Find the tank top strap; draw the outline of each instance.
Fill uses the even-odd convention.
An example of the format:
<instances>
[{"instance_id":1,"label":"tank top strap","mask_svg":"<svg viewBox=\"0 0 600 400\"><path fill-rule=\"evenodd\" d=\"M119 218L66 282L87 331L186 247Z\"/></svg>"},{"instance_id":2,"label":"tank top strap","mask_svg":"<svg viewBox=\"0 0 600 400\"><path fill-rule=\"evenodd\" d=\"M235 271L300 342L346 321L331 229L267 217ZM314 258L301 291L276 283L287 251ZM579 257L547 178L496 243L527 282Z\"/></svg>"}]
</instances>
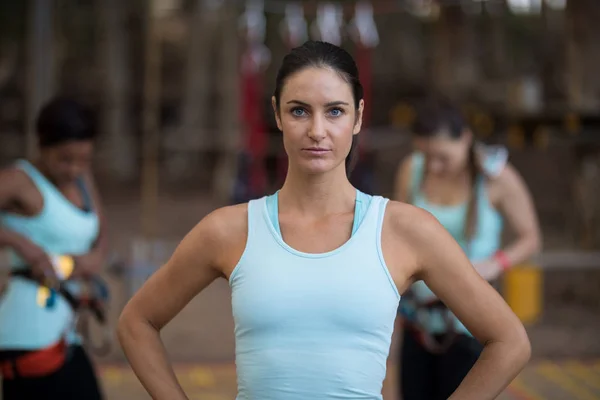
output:
<instances>
[{"instance_id":1,"label":"tank top strap","mask_svg":"<svg viewBox=\"0 0 600 400\"><path fill-rule=\"evenodd\" d=\"M15 163L16 167L25 172L27 175L33 182L43 195L49 191L53 191L57 190L51 182L35 167L32 163L25 159L20 159Z\"/></svg>"},{"instance_id":2,"label":"tank top strap","mask_svg":"<svg viewBox=\"0 0 600 400\"><path fill-rule=\"evenodd\" d=\"M275 229L275 227L271 226L267 212L267 202L270 196L265 196L261 198L248 201L248 234L247 243L249 244L253 237L264 237L271 234L271 229Z\"/></svg>"},{"instance_id":3,"label":"tank top strap","mask_svg":"<svg viewBox=\"0 0 600 400\"><path fill-rule=\"evenodd\" d=\"M364 208L364 211L357 230L362 235L364 235L363 239L370 243L373 238L377 238L377 243L379 243L380 239L383 220L386 206L388 199L380 196L368 196L370 197L368 206Z\"/></svg>"},{"instance_id":4,"label":"tank top strap","mask_svg":"<svg viewBox=\"0 0 600 400\"><path fill-rule=\"evenodd\" d=\"M408 194L409 199L413 199L419 194L424 172L424 157L422 153L416 152L411 155L411 172L409 188L410 192Z\"/></svg>"},{"instance_id":5,"label":"tank top strap","mask_svg":"<svg viewBox=\"0 0 600 400\"><path fill-rule=\"evenodd\" d=\"M59 199L68 202L68 200L62 195L57 187L35 167L32 163L25 159L20 159L15 163L16 167L24 171L33 182L45 199L51 194L56 196ZM93 212L94 206L90 191L83 177L77 179L76 184L78 189L81 194L83 202L83 206L82 210L86 212Z\"/></svg>"}]
</instances>

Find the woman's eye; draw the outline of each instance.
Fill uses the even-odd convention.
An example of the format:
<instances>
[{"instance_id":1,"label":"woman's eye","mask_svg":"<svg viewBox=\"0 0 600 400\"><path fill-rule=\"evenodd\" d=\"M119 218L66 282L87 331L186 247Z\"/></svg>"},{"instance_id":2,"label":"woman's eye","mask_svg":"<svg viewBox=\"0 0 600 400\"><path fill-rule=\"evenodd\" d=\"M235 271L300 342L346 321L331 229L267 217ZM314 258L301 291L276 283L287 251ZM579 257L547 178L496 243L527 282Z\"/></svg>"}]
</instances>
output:
<instances>
[{"instance_id":1,"label":"woman's eye","mask_svg":"<svg viewBox=\"0 0 600 400\"><path fill-rule=\"evenodd\" d=\"M295 108L291 110L291 111L294 116L298 116L298 117L306 115L305 114L305 110L301 108Z\"/></svg>"},{"instance_id":2,"label":"woman's eye","mask_svg":"<svg viewBox=\"0 0 600 400\"><path fill-rule=\"evenodd\" d=\"M343 114L343 110L339 109L340 108L337 108L330 110L330 115L334 117L338 117L342 115Z\"/></svg>"}]
</instances>

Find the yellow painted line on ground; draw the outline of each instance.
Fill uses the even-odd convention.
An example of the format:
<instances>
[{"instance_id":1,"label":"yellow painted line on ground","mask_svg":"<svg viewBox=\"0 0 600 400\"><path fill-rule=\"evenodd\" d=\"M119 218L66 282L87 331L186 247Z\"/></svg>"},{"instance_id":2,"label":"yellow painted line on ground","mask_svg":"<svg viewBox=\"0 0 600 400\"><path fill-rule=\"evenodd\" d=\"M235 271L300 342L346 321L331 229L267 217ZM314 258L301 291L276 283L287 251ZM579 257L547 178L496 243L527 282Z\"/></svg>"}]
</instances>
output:
<instances>
[{"instance_id":1,"label":"yellow painted line on ground","mask_svg":"<svg viewBox=\"0 0 600 400\"><path fill-rule=\"evenodd\" d=\"M536 368L536 372L562 389L571 395L573 399L586 400L600 400L600 397L595 395L583 387L574 380L567 376L563 370L557 365L551 362L543 362Z\"/></svg>"},{"instance_id":2,"label":"yellow painted line on ground","mask_svg":"<svg viewBox=\"0 0 600 400\"><path fill-rule=\"evenodd\" d=\"M592 370L589 365L586 365L580 362L572 361L565 364L564 369L570 374L590 387L600 391L600 376Z\"/></svg>"},{"instance_id":3,"label":"yellow painted line on ground","mask_svg":"<svg viewBox=\"0 0 600 400\"><path fill-rule=\"evenodd\" d=\"M194 385L198 387L208 388L215 387L216 381L213 371L209 368L197 367L191 369L188 374L188 378Z\"/></svg>"},{"instance_id":4,"label":"yellow painted line on ground","mask_svg":"<svg viewBox=\"0 0 600 400\"><path fill-rule=\"evenodd\" d=\"M523 378L517 376L510 385L508 390L511 395L516 396L520 400L545 400L545 398L526 385Z\"/></svg>"}]
</instances>

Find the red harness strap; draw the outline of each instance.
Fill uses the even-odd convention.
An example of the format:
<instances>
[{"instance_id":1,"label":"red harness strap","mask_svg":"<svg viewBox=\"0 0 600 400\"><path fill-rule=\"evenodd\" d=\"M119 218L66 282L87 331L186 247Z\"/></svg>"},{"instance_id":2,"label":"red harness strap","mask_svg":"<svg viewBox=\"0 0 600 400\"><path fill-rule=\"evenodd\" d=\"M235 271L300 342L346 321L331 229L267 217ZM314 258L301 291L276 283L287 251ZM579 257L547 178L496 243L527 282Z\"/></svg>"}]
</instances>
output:
<instances>
[{"instance_id":1,"label":"red harness strap","mask_svg":"<svg viewBox=\"0 0 600 400\"><path fill-rule=\"evenodd\" d=\"M55 372L63 366L66 360L67 346L63 339L58 343L46 348L29 352L11 359L0 361L0 372L4 379L14 379L20 377L28 378L46 376Z\"/></svg>"}]
</instances>

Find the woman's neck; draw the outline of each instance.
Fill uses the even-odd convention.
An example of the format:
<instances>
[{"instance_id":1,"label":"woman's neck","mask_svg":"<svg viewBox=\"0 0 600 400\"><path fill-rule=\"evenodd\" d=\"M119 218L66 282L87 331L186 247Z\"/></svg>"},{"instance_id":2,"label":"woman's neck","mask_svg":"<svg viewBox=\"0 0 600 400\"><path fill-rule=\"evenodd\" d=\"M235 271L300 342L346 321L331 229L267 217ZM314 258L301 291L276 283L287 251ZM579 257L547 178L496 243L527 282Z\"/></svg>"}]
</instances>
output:
<instances>
[{"instance_id":1,"label":"woman's neck","mask_svg":"<svg viewBox=\"0 0 600 400\"><path fill-rule=\"evenodd\" d=\"M347 178L343 165L339 168L326 174L310 175L296 172L290 169L283 185L279 193L280 204L283 204L285 208L289 208L297 210L300 214L315 216L321 216L345 212L354 209L354 205L356 198L356 190L352 185Z\"/></svg>"}]
</instances>

